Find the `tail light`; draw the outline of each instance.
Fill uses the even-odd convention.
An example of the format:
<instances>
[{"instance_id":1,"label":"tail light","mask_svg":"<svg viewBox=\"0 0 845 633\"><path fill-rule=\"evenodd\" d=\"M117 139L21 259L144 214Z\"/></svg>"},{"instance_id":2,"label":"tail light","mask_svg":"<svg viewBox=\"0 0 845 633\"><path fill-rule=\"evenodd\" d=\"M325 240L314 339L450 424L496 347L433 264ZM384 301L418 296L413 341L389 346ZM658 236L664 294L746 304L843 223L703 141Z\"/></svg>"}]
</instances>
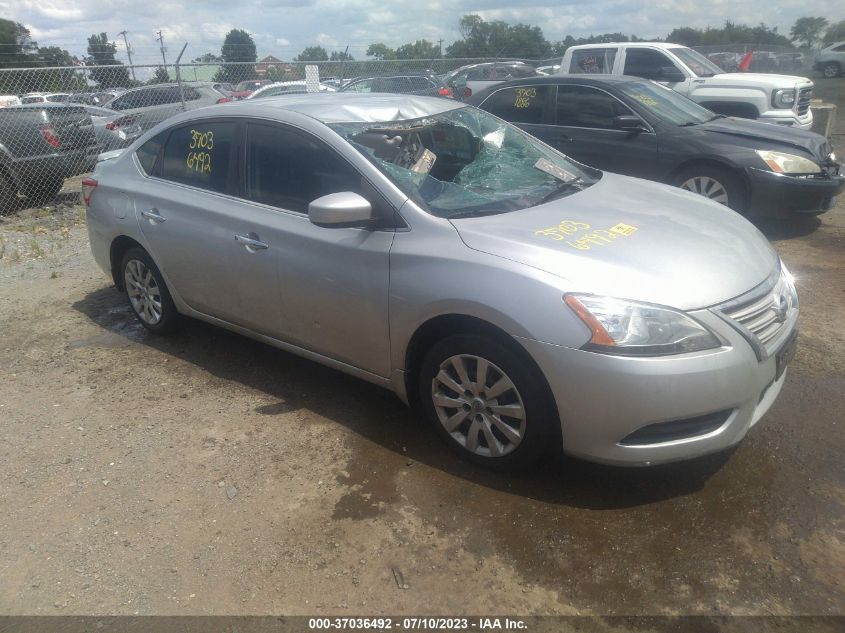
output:
<instances>
[{"instance_id":1,"label":"tail light","mask_svg":"<svg viewBox=\"0 0 845 633\"><path fill-rule=\"evenodd\" d=\"M47 143L53 147L57 149L61 147L61 141L55 133L54 128L52 124L43 124L40 129L42 136Z\"/></svg>"},{"instance_id":2,"label":"tail light","mask_svg":"<svg viewBox=\"0 0 845 633\"><path fill-rule=\"evenodd\" d=\"M124 116L109 122L105 124L105 128L109 130L114 130L122 126L128 126L136 123L136 118L133 116Z\"/></svg>"},{"instance_id":3,"label":"tail light","mask_svg":"<svg viewBox=\"0 0 845 633\"><path fill-rule=\"evenodd\" d=\"M442 97L452 98L453 94L451 89L447 87L442 87L438 89L438 95Z\"/></svg>"},{"instance_id":4,"label":"tail light","mask_svg":"<svg viewBox=\"0 0 845 633\"><path fill-rule=\"evenodd\" d=\"M219 98L216 102L216 104L221 104L230 102L233 100L229 97L221 97L223 98Z\"/></svg>"},{"instance_id":5,"label":"tail light","mask_svg":"<svg viewBox=\"0 0 845 633\"><path fill-rule=\"evenodd\" d=\"M88 177L88 178L83 179L81 184L83 201L86 206L89 206L91 197L98 184L96 180L92 178Z\"/></svg>"}]
</instances>

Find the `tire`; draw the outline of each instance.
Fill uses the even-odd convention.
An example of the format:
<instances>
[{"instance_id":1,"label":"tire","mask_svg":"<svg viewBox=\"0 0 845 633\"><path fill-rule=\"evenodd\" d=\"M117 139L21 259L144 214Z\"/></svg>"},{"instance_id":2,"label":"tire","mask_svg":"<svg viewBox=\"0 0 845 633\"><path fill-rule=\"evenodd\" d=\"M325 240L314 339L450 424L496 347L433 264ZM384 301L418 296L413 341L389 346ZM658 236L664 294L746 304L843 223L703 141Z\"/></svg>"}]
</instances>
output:
<instances>
[{"instance_id":1,"label":"tire","mask_svg":"<svg viewBox=\"0 0 845 633\"><path fill-rule=\"evenodd\" d=\"M833 78L837 77L841 73L841 69L839 64L835 62L828 62L823 65L822 70L823 75L827 78Z\"/></svg>"},{"instance_id":2,"label":"tire","mask_svg":"<svg viewBox=\"0 0 845 633\"><path fill-rule=\"evenodd\" d=\"M744 212L746 205L746 196L742 182L737 176L727 169L718 166L705 164L698 166L694 165L683 169L676 174L672 180L673 185L691 192L699 194L739 212Z\"/></svg>"},{"instance_id":3,"label":"tire","mask_svg":"<svg viewBox=\"0 0 845 633\"><path fill-rule=\"evenodd\" d=\"M424 357L419 373L419 395L423 413L438 434L464 459L485 467L501 471L521 469L537 463L559 436L559 423L557 413L543 377L531 363L506 346L489 337L463 334L448 337L434 344ZM483 390L477 387L479 365L487 361ZM463 380L458 366L463 366Z\"/></svg>"},{"instance_id":4,"label":"tire","mask_svg":"<svg viewBox=\"0 0 845 633\"><path fill-rule=\"evenodd\" d=\"M0 173L0 216L7 215L17 210L20 206L20 201L18 197L18 191L16 186L13 181L4 174Z\"/></svg>"},{"instance_id":5,"label":"tire","mask_svg":"<svg viewBox=\"0 0 845 633\"><path fill-rule=\"evenodd\" d=\"M131 248L123 255L120 271L124 292L131 310L141 324L148 330L157 334L166 334L175 330L179 323L179 315L168 289L159 270L147 252L140 248Z\"/></svg>"},{"instance_id":6,"label":"tire","mask_svg":"<svg viewBox=\"0 0 845 633\"><path fill-rule=\"evenodd\" d=\"M50 178L39 185L34 189L26 194L28 199L29 203L33 205L46 204L54 201L64 184L64 179Z\"/></svg>"}]
</instances>

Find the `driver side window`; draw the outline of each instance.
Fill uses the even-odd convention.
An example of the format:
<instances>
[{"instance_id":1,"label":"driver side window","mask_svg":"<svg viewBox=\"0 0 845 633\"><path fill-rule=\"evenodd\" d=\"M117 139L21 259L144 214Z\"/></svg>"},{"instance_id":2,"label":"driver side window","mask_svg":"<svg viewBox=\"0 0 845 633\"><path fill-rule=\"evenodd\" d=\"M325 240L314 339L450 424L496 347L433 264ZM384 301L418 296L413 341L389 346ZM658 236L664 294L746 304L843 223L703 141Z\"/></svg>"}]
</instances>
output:
<instances>
[{"instance_id":1,"label":"driver side window","mask_svg":"<svg viewBox=\"0 0 845 633\"><path fill-rule=\"evenodd\" d=\"M631 48L626 50L625 64L623 73L626 75L640 77L646 79L658 81L663 80L662 73L662 69L666 67L676 68L673 62L663 53L655 49L641 48Z\"/></svg>"}]
</instances>

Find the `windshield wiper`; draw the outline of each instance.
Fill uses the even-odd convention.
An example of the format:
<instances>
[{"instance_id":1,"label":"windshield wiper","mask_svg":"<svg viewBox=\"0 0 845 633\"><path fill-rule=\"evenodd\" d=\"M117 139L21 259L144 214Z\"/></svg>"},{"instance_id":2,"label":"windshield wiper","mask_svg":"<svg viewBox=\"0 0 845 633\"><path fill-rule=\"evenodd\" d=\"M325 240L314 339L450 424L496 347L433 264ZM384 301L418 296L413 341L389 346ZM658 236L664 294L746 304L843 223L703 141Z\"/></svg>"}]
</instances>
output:
<instances>
[{"instance_id":1,"label":"windshield wiper","mask_svg":"<svg viewBox=\"0 0 845 633\"><path fill-rule=\"evenodd\" d=\"M540 200L539 204L542 204L552 200L571 189L582 190L587 184L581 177L563 182L552 191Z\"/></svg>"},{"instance_id":2,"label":"windshield wiper","mask_svg":"<svg viewBox=\"0 0 845 633\"><path fill-rule=\"evenodd\" d=\"M480 217L500 214L506 212L502 210L475 210L473 211L465 211L452 214L446 217L450 220L456 219L476 217Z\"/></svg>"}]
</instances>

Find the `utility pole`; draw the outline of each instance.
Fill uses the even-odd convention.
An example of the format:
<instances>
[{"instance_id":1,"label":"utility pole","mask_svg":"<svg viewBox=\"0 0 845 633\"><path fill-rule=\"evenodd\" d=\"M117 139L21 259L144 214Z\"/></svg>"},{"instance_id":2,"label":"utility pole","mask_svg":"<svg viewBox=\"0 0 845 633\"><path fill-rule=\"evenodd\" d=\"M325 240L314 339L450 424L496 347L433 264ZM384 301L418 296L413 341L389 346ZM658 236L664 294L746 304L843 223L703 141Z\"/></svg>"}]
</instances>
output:
<instances>
[{"instance_id":1,"label":"utility pole","mask_svg":"<svg viewBox=\"0 0 845 633\"><path fill-rule=\"evenodd\" d=\"M123 36L126 48L128 58L130 67L132 74L133 81L137 81L136 80L135 72L131 56L131 48L128 42L127 37L127 31L123 30L118 34Z\"/></svg>"},{"instance_id":2,"label":"utility pole","mask_svg":"<svg viewBox=\"0 0 845 633\"><path fill-rule=\"evenodd\" d=\"M160 30L156 33L158 33L158 37L154 39L160 42L160 48L162 56L165 71L167 71L167 64L165 54L166 49L163 43L163 38L162 31Z\"/></svg>"},{"instance_id":3,"label":"utility pole","mask_svg":"<svg viewBox=\"0 0 845 633\"><path fill-rule=\"evenodd\" d=\"M442 59L442 46L443 40L442 38L438 40L439 51L439 55Z\"/></svg>"}]
</instances>

